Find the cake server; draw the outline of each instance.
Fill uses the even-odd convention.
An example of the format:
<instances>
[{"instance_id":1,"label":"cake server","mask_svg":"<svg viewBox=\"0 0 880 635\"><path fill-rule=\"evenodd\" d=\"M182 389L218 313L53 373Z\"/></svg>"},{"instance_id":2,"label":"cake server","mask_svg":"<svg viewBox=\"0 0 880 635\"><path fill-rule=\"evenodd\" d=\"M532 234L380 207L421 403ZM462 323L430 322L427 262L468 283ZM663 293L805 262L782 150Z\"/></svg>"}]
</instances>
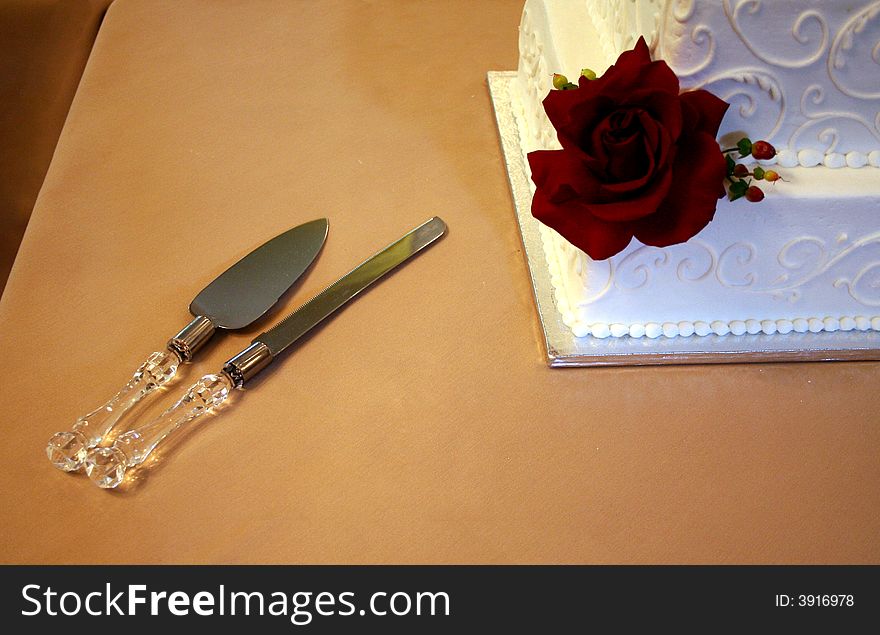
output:
<instances>
[{"instance_id":1,"label":"cake server","mask_svg":"<svg viewBox=\"0 0 880 635\"><path fill-rule=\"evenodd\" d=\"M230 390L241 387L274 360L285 350L363 290L409 258L441 237L446 232L446 225L440 218L434 217L373 256L305 303L274 327L254 339L251 345L227 361L220 372L203 376L171 407L152 421L121 434L111 447L95 448L88 452L85 462L85 470L95 484L103 488L113 488L121 483L128 469L143 462L161 441L186 424L211 411L218 406L228 397Z\"/></svg>"},{"instance_id":2,"label":"cake server","mask_svg":"<svg viewBox=\"0 0 880 635\"><path fill-rule=\"evenodd\" d=\"M127 384L102 406L77 420L70 431L56 433L50 440L46 449L49 460L62 471L74 471L79 469L88 449L97 446L126 412L175 376L180 363L191 360L217 329L237 330L248 326L267 312L304 272L314 260L325 241L329 227L327 219L317 219L284 232L255 249L215 279L194 298L188 309L195 319L170 339L165 350L153 352L137 370Z\"/></svg>"}]
</instances>

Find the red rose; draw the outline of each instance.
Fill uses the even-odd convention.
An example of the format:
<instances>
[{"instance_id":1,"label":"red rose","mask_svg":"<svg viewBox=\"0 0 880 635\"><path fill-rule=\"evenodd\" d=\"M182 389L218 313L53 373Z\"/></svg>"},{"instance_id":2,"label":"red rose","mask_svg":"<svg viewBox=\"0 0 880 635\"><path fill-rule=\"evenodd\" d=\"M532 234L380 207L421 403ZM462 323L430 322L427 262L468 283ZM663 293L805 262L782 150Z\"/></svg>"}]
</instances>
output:
<instances>
[{"instance_id":1,"label":"red rose","mask_svg":"<svg viewBox=\"0 0 880 635\"><path fill-rule=\"evenodd\" d=\"M652 62L646 41L641 37L633 50L622 53L615 64L602 76L592 81L581 76L578 89L551 92L543 102L548 117L556 129L562 150L531 152L528 157L537 190L531 207L534 217L562 234L567 240L597 260L606 259L623 250L634 236L644 244L661 247L688 241L712 220L726 174L726 163L715 138L728 104L705 90L680 93L679 80L664 61Z\"/></svg>"}]
</instances>

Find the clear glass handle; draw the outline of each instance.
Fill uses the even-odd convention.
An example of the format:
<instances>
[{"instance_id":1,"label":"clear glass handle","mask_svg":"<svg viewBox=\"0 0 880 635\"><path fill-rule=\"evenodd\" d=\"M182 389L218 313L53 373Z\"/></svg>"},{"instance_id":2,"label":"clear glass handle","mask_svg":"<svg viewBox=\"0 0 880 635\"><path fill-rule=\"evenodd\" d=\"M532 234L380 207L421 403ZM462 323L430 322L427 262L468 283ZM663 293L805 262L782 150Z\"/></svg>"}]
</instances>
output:
<instances>
[{"instance_id":1,"label":"clear glass handle","mask_svg":"<svg viewBox=\"0 0 880 635\"><path fill-rule=\"evenodd\" d=\"M206 375L194 384L180 400L153 421L128 431L119 436L111 447L103 448L94 448L87 453L84 464L86 472L93 482L101 488L114 488L121 483L128 469L143 462L160 442L179 428L213 409L225 400L233 386L232 380L224 373Z\"/></svg>"},{"instance_id":2,"label":"clear glass handle","mask_svg":"<svg viewBox=\"0 0 880 635\"><path fill-rule=\"evenodd\" d=\"M104 405L77 420L70 431L56 433L50 440L46 449L47 455L52 464L64 471L76 471L81 467L89 449L98 445L105 436L109 433L124 414L145 397L173 378L176 374L182 358L171 349L152 353L148 358L137 370L129 382Z\"/></svg>"}]
</instances>

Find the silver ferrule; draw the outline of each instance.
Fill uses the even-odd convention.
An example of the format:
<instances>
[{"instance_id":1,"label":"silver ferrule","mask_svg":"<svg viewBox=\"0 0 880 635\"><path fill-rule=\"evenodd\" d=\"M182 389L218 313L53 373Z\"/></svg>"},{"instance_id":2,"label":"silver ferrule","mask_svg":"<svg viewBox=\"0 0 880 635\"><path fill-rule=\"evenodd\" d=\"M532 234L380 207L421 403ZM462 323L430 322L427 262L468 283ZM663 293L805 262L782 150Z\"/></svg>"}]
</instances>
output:
<instances>
[{"instance_id":1,"label":"silver ferrule","mask_svg":"<svg viewBox=\"0 0 880 635\"><path fill-rule=\"evenodd\" d=\"M232 380L235 386L239 387L249 380L273 361L273 357L268 347L261 342L257 341L225 363L223 370Z\"/></svg>"},{"instance_id":2,"label":"silver ferrule","mask_svg":"<svg viewBox=\"0 0 880 635\"><path fill-rule=\"evenodd\" d=\"M205 344L215 331L215 327L209 318L202 316L198 316L168 342L168 347L178 353L181 357L183 361L191 361L195 352Z\"/></svg>"}]
</instances>

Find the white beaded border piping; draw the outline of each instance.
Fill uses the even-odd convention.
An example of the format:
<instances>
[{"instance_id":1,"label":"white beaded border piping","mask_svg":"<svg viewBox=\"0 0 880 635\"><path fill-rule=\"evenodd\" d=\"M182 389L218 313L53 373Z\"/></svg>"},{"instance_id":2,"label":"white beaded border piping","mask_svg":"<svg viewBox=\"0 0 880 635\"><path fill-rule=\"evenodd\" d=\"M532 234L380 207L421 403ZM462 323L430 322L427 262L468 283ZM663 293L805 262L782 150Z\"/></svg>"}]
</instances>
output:
<instances>
[{"instance_id":1,"label":"white beaded border piping","mask_svg":"<svg viewBox=\"0 0 880 635\"><path fill-rule=\"evenodd\" d=\"M771 159L758 162L764 165L770 165L777 164L783 167L791 168L796 167L815 167L821 165L833 169L846 167L851 168L861 168L867 166L880 167L880 150L875 150L868 153L853 151L845 154L841 153L824 153L816 150L806 149L798 151L790 149L783 149L778 152L777 156Z\"/></svg>"},{"instance_id":2,"label":"white beaded border piping","mask_svg":"<svg viewBox=\"0 0 880 635\"><path fill-rule=\"evenodd\" d=\"M563 319L577 337L589 336L600 338L629 336L635 338L680 337L717 335L774 334L831 332L838 331L880 331L880 316L870 317L859 316L836 318L807 318L768 320L735 320L728 322L719 320L710 322L698 321L634 324L630 325L601 323L585 324L581 322L570 324Z\"/></svg>"}]
</instances>

